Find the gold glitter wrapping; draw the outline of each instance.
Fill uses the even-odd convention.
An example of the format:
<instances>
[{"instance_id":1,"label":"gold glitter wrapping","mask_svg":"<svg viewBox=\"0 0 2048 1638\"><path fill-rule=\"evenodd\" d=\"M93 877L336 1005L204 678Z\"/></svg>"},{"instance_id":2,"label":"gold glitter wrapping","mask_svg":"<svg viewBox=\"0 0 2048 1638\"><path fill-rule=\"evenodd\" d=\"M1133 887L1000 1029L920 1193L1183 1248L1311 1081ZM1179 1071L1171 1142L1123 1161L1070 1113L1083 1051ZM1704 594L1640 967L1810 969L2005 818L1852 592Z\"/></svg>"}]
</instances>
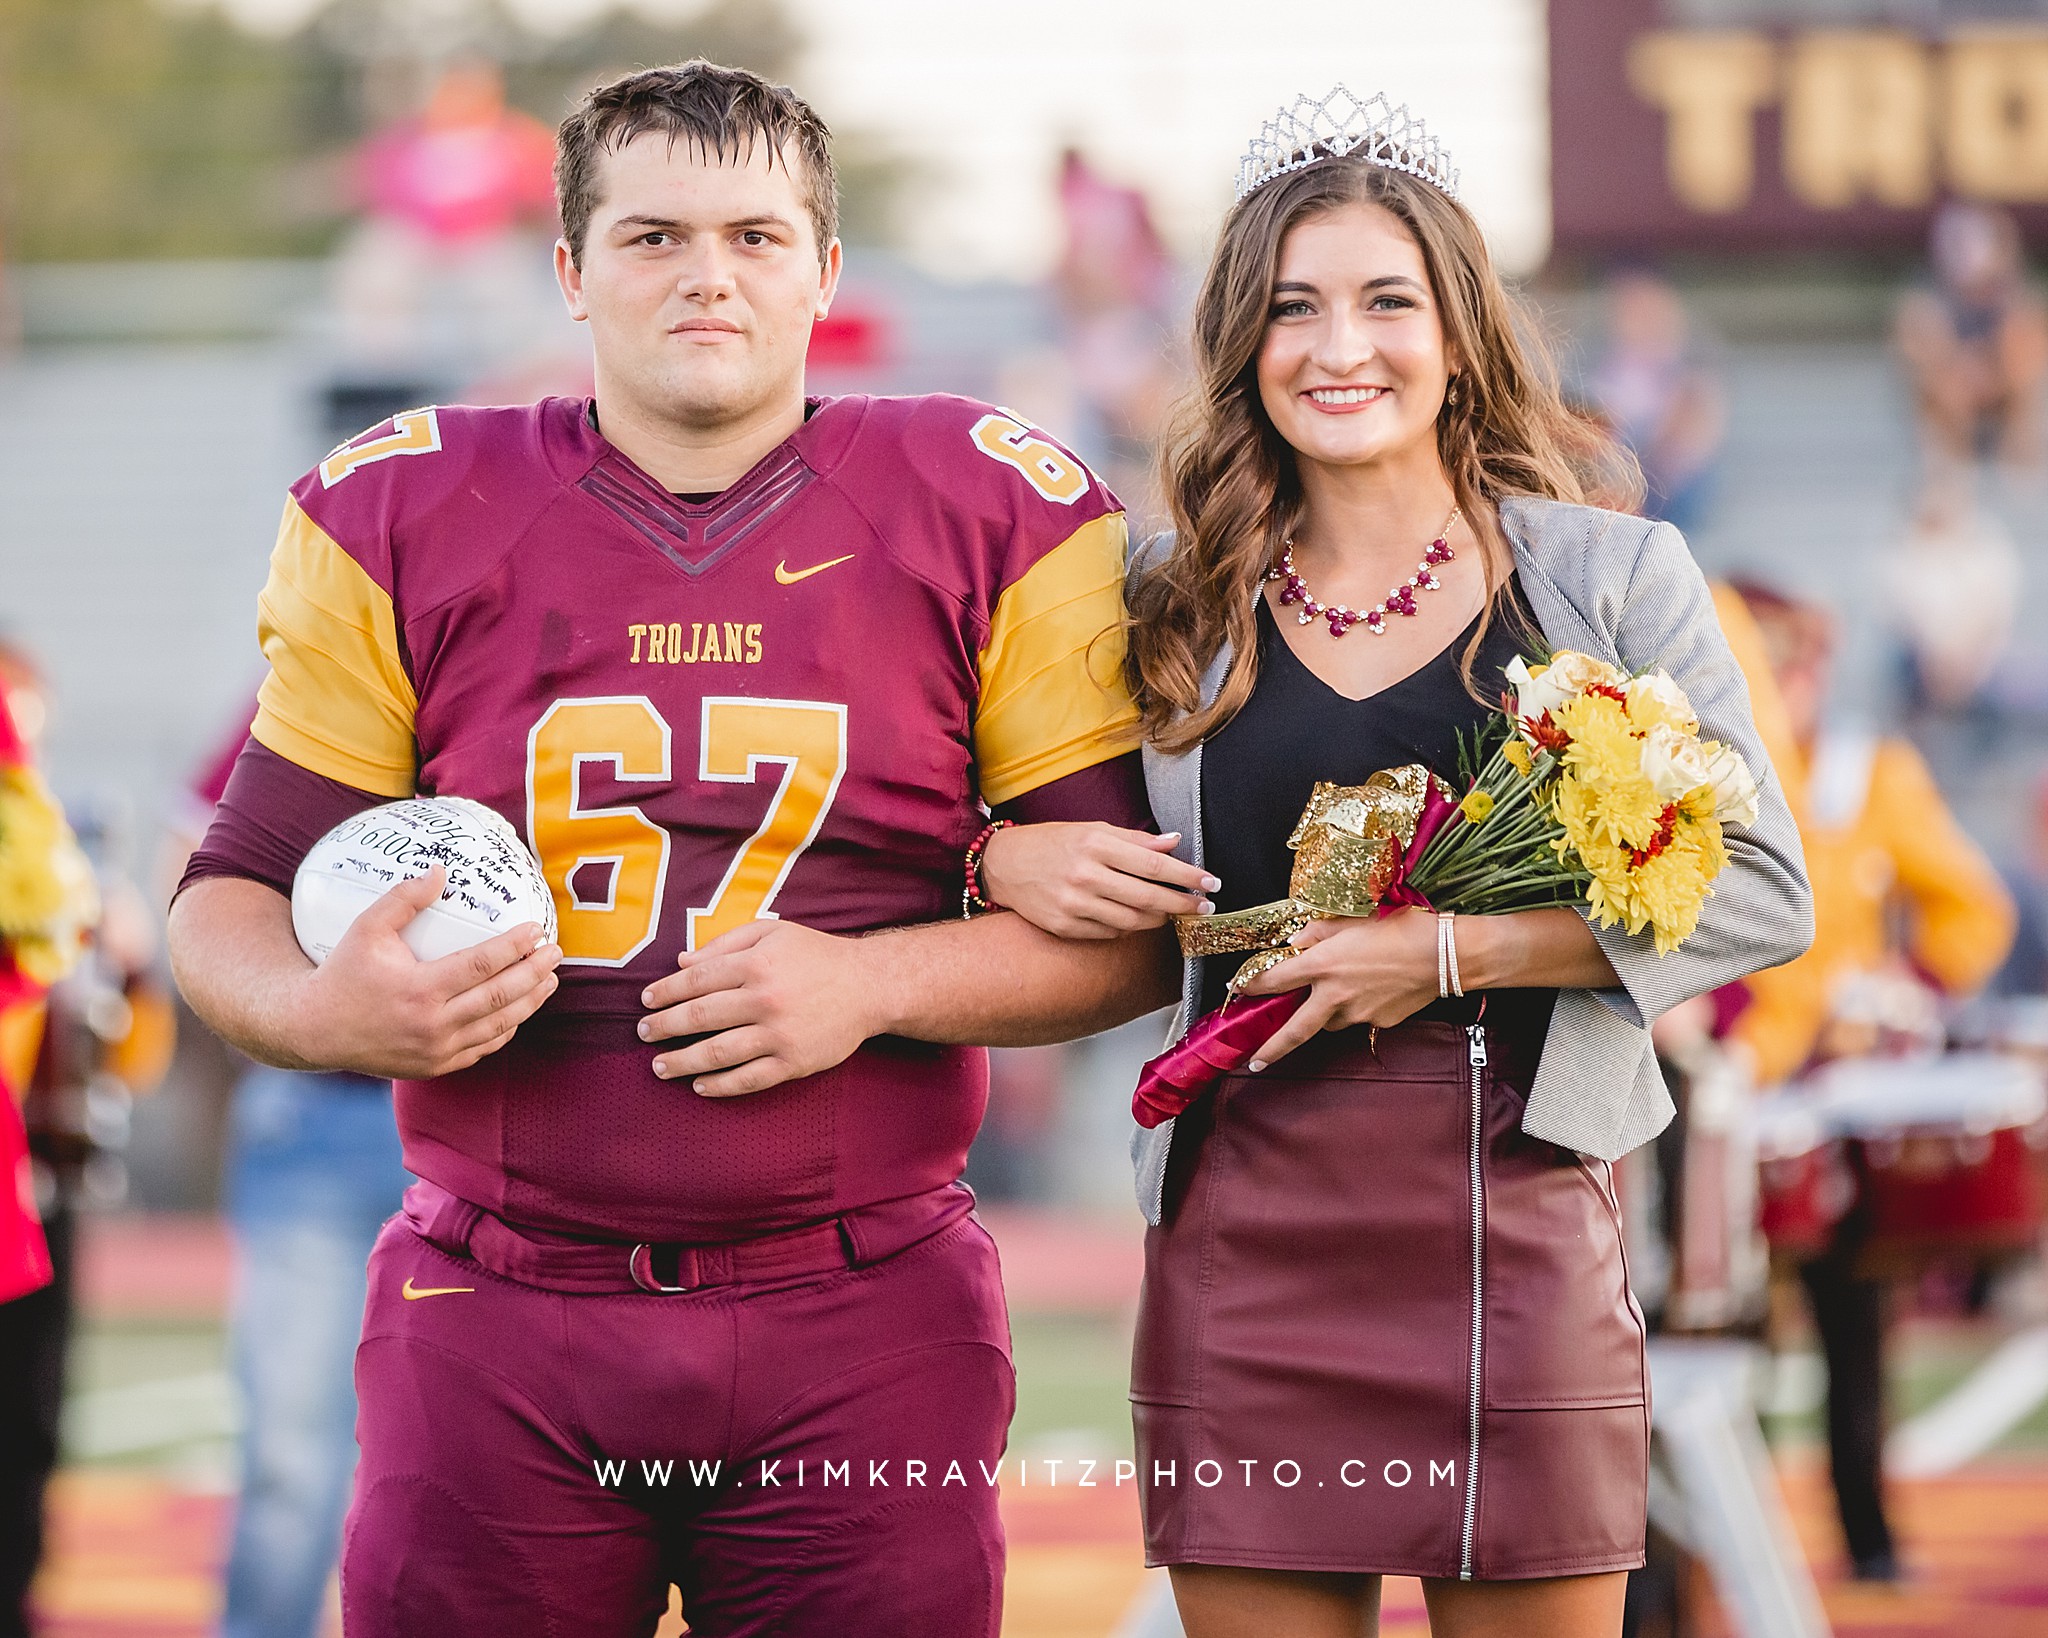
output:
<instances>
[{"instance_id":1,"label":"gold glitter wrapping","mask_svg":"<svg viewBox=\"0 0 2048 1638\"><path fill-rule=\"evenodd\" d=\"M1430 775L1422 766L1413 764L1372 774L1360 787L1318 783L1288 844L1296 851L1290 881L1292 897L1324 915L1370 915L1386 892L1404 850L1412 840L1430 788Z\"/></svg>"},{"instance_id":2,"label":"gold glitter wrapping","mask_svg":"<svg viewBox=\"0 0 2048 1638\"><path fill-rule=\"evenodd\" d=\"M1362 786L1342 786L1319 781L1287 845L1295 854L1290 876L1291 898L1224 914L1176 916L1173 922L1185 958L1257 951L1230 981L1233 992L1294 952L1287 941L1314 918L1371 915L1393 881L1396 866L1413 838L1430 790L1431 775L1419 764L1373 773Z\"/></svg>"},{"instance_id":3,"label":"gold glitter wrapping","mask_svg":"<svg viewBox=\"0 0 2048 1638\"><path fill-rule=\"evenodd\" d=\"M1244 988L1260 974L1296 955L1300 952L1288 944L1277 948L1264 951L1254 955L1244 962L1229 981L1228 988L1232 995L1241 994Z\"/></svg>"},{"instance_id":4,"label":"gold glitter wrapping","mask_svg":"<svg viewBox=\"0 0 2048 1638\"><path fill-rule=\"evenodd\" d=\"M1184 957L1191 959L1214 955L1267 950L1283 944L1315 916L1309 907L1289 899L1220 914L1175 916L1175 928Z\"/></svg>"}]
</instances>

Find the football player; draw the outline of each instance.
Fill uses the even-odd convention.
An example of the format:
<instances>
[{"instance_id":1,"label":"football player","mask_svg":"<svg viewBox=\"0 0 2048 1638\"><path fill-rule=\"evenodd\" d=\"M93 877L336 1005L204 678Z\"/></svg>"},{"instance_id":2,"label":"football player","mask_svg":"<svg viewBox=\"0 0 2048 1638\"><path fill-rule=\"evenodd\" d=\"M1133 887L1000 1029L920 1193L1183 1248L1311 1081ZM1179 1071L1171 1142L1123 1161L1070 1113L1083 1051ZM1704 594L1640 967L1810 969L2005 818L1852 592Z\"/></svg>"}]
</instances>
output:
<instances>
[{"instance_id":1,"label":"football player","mask_svg":"<svg viewBox=\"0 0 2048 1638\"><path fill-rule=\"evenodd\" d=\"M343 1606L351 1638L651 1633L674 1581L695 1634L995 1634L1003 1550L993 1487L1014 1395L996 1257L957 1178L986 1101L983 1045L1041 1042L1099 1029L1169 1000L1175 963L1158 937L1062 944L1010 914L961 919L963 859L988 815L1146 823L1118 633L1125 524L1116 502L1073 455L1012 413L955 398L806 400L804 352L841 269L828 132L802 100L749 74L701 63L635 73L591 93L561 128L557 274L595 346L595 399L407 412L333 452L291 490L259 615L269 673L250 740L172 911L173 956L193 1006L259 1060L391 1076L413 1189L375 1250L358 1364L360 1466L344 1549ZM298 860L334 822L373 803L430 792L484 800L526 835L556 896L558 943L525 926L443 961L416 962L399 932L440 890L438 872L392 890L313 968L294 943L287 897Z\"/></svg>"}]
</instances>

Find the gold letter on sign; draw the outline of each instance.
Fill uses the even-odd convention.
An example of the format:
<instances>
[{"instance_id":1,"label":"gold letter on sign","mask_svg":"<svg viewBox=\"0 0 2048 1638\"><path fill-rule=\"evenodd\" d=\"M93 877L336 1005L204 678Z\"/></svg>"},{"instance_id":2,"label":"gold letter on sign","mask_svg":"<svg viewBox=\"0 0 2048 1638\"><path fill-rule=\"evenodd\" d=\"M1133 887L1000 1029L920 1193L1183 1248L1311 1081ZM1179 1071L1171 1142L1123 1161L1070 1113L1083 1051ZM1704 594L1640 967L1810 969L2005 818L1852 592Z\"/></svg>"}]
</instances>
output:
<instances>
[{"instance_id":1,"label":"gold letter on sign","mask_svg":"<svg viewBox=\"0 0 2048 1638\"><path fill-rule=\"evenodd\" d=\"M1629 78L1637 94L1666 113L1666 171L1674 195L1690 209L1710 213L1727 213L1747 204L1754 182L1754 115L1776 92L1774 51L1765 36L1744 32L1668 32L1643 35L1629 49Z\"/></svg>"},{"instance_id":2,"label":"gold letter on sign","mask_svg":"<svg viewBox=\"0 0 2048 1638\"><path fill-rule=\"evenodd\" d=\"M1924 46L1906 35L1887 31L1823 31L1801 36L1791 47L1786 73L1784 119L1784 169L1789 188L1806 204L1823 209L1844 209L1867 195L1884 204L1901 208L1923 205L1933 196L1931 67Z\"/></svg>"},{"instance_id":3,"label":"gold letter on sign","mask_svg":"<svg viewBox=\"0 0 2048 1638\"><path fill-rule=\"evenodd\" d=\"M2048 34L2038 30L1974 30L1957 34L1948 50L1945 92L1946 155L1949 180L1958 191L1982 199L2018 202L2048 201Z\"/></svg>"}]
</instances>

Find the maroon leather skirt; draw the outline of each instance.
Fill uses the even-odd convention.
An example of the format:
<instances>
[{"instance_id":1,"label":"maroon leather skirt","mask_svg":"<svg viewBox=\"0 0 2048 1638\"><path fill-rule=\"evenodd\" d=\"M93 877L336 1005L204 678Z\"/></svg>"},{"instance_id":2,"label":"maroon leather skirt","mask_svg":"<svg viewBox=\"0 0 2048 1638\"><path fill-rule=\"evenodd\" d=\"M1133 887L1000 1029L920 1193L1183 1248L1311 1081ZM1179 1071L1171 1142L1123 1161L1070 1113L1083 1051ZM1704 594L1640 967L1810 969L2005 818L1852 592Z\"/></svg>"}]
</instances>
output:
<instances>
[{"instance_id":1,"label":"maroon leather skirt","mask_svg":"<svg viewBox=\"0 0 2048 1638\"><path fill-rule=\"evenodd\" d=\"M1131 1386L1149 1565L1191 1563L1489 1580L1558 1576L1635 1568L1644 1562L1649 1433L1643 1323L1629 1290L1609 1168L1523 1134L1520 1121L1542 1043L1475 1026L1413 1021L1379 1033L1375 1052L1362 1029L1326 1035L1258 1076L1232 1076L1177 1123L1162 1226L1150 1230Z\"/></svg>"}]
</instances>

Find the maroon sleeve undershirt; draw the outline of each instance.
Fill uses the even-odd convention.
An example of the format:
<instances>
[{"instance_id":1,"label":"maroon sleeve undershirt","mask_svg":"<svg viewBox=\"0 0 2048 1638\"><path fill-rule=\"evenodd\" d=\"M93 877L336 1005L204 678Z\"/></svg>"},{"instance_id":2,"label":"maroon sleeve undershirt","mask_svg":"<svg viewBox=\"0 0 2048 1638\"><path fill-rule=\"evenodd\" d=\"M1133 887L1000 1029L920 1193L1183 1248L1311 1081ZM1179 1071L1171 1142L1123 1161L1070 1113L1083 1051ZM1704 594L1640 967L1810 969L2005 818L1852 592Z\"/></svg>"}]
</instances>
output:
<instances>
[{"instance_id":1,"label":"maroon sleeve undershirt","mask_svg":"<svg viewBox=\"0 0 2048 1638\"><path fill-rule=\"evenodd\" d=\"M237 759L248 740L257 710L253 697L245 710L237 717L234 732L223 736L212 750L190 789L190 796L209 814L220 803Z\"/></svg>"},{"instance_id":2,"label":"maroon sleeve undershirt","mask_svg":"<svg viewBox=\"0 0 2048 1638\"><path fill-rule=\"evenodd\" d=\"M316 842L345 818L389 800L311 772L250 738L234 762L204 838L190 858L176 892L210 877L233 876L258 881L289 898L297 867Z\"/></svg>"},{"instance_id":3,"label":"maroon sleeve undershirt","mask_svg":"<svg viewBox=\"0 0 2048 1638\"><path fill-rule=\"evenodd\" d=\"M1140 753L1130 752L1048 783L993 808L994 817L1025 824L1058 821L1098 820L1126 828L1157 832L1146 793Z\"/></svg>"}]
</instances>

